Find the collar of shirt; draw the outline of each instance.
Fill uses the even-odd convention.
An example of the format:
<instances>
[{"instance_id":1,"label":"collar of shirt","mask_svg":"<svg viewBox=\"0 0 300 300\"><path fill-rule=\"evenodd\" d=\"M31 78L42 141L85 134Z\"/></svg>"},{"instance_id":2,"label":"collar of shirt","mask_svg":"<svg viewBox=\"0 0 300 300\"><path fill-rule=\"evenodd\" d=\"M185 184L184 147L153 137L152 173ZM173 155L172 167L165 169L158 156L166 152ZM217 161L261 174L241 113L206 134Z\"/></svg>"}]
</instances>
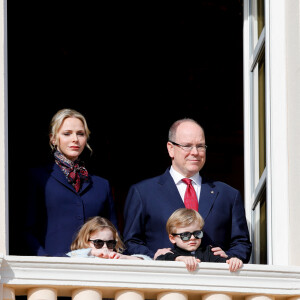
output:
<instances>
[{"instance_id":1,"label":"collar of shirt","mask_svg":"<svg viewBox=\"0 0 300 300\"><path fill-rule=\"evenodd\" d=\"M172 177L177 187L181 197L184 202L184 196L186 189L187 185L183 182L181 180L187 177L185 177L181 174L178 172L171 166L170 170L170 174ZM188 177L192 180L192 184L195 190L197 196L198 202L200 197L202 179L199 173L197 173L191 177Z\"/></svg>"}]
</instances>

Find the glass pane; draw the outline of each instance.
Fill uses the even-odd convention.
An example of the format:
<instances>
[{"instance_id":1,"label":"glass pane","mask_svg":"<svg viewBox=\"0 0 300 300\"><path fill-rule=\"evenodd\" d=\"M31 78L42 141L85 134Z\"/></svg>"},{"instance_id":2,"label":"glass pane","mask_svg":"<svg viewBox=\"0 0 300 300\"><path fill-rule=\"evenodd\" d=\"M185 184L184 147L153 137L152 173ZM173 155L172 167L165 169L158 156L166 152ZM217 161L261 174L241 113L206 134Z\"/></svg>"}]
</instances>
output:
<instances>
[{"instance_id":1,"label":"glass pane","mask_svg":"<svg viewBox=\"0 0 300 300\"><path fill-rule=\"evenodd\" d=\"M267 264L267 223L266 204L266 190L264 189L260 203L260 264Z\"/></svg>"},{"instance_id":2,"label":"glass pane","mask_svg":"<svg viewBox=\"0 0 300 300\"><path fill-rule=\"evenodd\" d=\"M254 1L250 1L250 6L251 4L250 10L252 14L252 19L251 26L252 34L251 32L252 37L251 42L252 48L254 49L262 31L265 25L264 8L264 0L252 0Z\"/></svg>"},{"instance_id":3,"label":"glass pane","mask_svg":"<svg viewBox=\"0 0 300 300\"><path fill-rule=\"evenodd\" d=\"M258 108L259 112L259 176L260 178L266 166L266 135L265 108L265 60L263 59L259 62L258 69L258 99L259 103Z\"/></svg>"},{"instance_id":4,"label":"glass pane","mask_svg":"<svg viewBox=\"0 0 300 300\"><path fill-rule=\"evenodd\" d=\"M264 0L258 0L257 3L257 20L258 24L257 27L258 31L258 35L259 37L263 29L265 24L264 11Z\"/></svg>"},{"instance_id":5,"label":"glass pane","mask_svg":"<svg viewBox=\"0 0 300 300\"><path fill-rule=\"evenodd\" d=\"M259 264L267 264L267 220L266 197L266 188L264 184L261 192L259 196L258 202L254 210L253 215L253 225L254 230L253 243L253 251L254 263Z\"/></svg>"}]
</instances>

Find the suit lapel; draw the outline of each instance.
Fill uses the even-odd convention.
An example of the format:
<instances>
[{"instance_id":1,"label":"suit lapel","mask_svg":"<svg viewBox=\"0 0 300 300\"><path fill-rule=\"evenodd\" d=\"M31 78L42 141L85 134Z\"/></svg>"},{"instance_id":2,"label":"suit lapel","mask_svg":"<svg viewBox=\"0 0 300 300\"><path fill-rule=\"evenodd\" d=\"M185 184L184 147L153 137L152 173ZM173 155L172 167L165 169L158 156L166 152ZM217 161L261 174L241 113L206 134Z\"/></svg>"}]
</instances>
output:
<instances>
[{"instance_id":1,"label":"suit lapel","mask_svg":"<svg viewBox=\"0 0 300 300\"><path fill-rule=\"evenodd\" d=\"M209 213L211 209L218 194L218 192L214 184L206 181L203 179L201 186L201 190L199 204L199 212L204 219L205 220Z\"/></svg>"},{"instance_id":2,"label":"suit lapel","mask_svg":"<svg viewBox=\"0 0 300 300\"><path fill-rule=\"evenodd\" d=\"M165 173L161 176L159 178L158 184L162 187L161 191L167 195L164 197L172 206L177 207L185 207L181 197L174 181L170 173L168 168Z\"/></svg>"}]
</instances>

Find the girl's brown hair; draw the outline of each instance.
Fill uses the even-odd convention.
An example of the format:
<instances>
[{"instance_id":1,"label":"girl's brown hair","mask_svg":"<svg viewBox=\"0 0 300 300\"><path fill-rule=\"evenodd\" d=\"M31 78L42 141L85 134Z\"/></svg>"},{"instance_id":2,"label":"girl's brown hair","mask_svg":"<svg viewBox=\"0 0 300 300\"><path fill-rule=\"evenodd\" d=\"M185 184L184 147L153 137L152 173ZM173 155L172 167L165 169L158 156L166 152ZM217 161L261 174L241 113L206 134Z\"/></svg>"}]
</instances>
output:
<instances>
[{"instance_id":1,"label":"girl's brown hair","mask_svg":"<svg viewBox=\"0 0 300 300\"><path fill-rule=\"evenodd\" d=\"M88 248L90 247L89 242L90 237L94 232L103 230L105 228L109 228L113 233L113 237L116 242L117 242L116 246L114 250L119 253L121 253L124 251L125 247L119 235L117 230L113 224L108 220L105 218L98 216L90 218L83 226L82 226L77 235L75 239L71 245L71 251L79 249Z\"/></svg>"}]
</instances>

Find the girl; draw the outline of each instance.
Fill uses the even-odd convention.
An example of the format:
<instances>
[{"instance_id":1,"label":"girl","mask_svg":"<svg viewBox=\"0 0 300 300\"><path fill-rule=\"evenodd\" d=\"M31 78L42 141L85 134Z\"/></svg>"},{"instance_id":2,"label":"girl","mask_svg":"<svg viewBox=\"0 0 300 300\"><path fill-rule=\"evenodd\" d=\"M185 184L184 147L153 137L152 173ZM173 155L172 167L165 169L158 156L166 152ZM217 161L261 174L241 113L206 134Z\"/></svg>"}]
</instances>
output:
<instances>
[{"instance_id":1,"label":"girl","mask_svg":"<svg viewBox=\"0 0 300 300\"><path fill-rule=\"evenodd\" d=\"M124 245L120 238L117 230L111 222L105 218L97 216L90 219L82 226L77 235L77 236L71 245L71 250L73 251L67 253L68 256L73 257L96 257L108 259L152 259L144 255L125 255L121 253L124 251Z\"/></svg>"}]
</instances>

